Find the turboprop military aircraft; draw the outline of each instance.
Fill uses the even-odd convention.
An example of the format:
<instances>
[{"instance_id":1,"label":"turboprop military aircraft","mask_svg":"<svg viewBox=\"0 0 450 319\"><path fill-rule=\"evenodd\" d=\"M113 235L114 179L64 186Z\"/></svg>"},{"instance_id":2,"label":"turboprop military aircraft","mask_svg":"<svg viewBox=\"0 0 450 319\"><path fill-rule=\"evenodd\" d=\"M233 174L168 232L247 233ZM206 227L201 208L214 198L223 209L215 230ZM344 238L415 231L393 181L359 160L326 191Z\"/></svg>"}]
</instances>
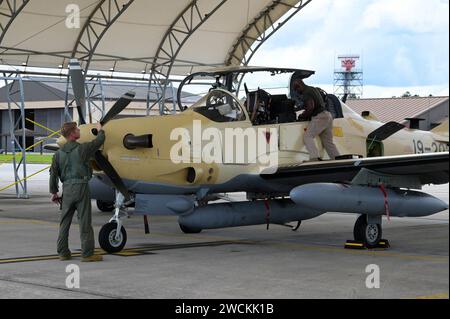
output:
<instances>
[{"instance_id":1,"label":"turboprop military aircraft","mask_svg":"<svg viewBox=\"0 0 450 319\"><path fill-rule=\"evenodd\" d=\"M334 116L334 141L342 156L330 161L318 138L316 142L324 161L308 162L309 155L303 143L303 136L309 121L297 121L297 115L301 110L301 97L295 94L292 83L296 78L305 79L313 75L314 71L282 68L242 67L229 67L189 75L179 86L179 95L184 86L211 79L211 85L207 93L189 108L178 99L182 112L169 115L114 119L117 114L127 106L134 96L133 92L125 93L101 121L107 139L91 163L96 176L91 180L91 197L101 203L111 203L115 214L99 233L99 243L105 251L112 253L122 251L128 238L122 221L130 212L134 215L177 215L181 230L186 233L197 233L203 230L238 226L298 223L331 212L353 213L359 215L354 226L354 239L372 248L378 245L382 237L382 218L427 216L448 209L448 205L439 199L419 191L425 184L444 184L449 182L449 144L448 121L431 131L414 130L396 122L382 123L369 114L357 114L331 93L326 96L327 108ZM84 124L84 86L82 72L78 61L71 61L70 73L80 117L81 143L93 140L97 133L94 124ZM262 72L287 77L288 94L275 94L245 82L246 76ZM224 201L226 193L245 192L248 200L236 202ZM134 205L134 210L126 208Z\"/></svg>"}]
</instances>

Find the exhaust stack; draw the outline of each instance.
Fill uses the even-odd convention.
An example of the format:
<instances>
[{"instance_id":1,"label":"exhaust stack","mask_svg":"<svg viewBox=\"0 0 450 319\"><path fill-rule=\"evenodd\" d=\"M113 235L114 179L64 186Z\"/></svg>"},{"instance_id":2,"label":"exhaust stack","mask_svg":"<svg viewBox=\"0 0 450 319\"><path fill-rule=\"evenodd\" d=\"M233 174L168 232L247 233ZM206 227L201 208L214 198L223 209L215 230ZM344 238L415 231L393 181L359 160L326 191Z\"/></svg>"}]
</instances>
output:
<instances>
[{"instance_id":1,"label":"exhaust stack","mask_svg":"<svg viewBox=\"0 0 450 319\"><path fill-rule=\"evenodd\" d=\"M124 137L123 142L124 147L130 150L133 150L137 148L153 148L153 144L152 139L153 138L152 134L148 134L139 136L136 136L132 134L129 134Z\"/></svg>"}]
</instances>

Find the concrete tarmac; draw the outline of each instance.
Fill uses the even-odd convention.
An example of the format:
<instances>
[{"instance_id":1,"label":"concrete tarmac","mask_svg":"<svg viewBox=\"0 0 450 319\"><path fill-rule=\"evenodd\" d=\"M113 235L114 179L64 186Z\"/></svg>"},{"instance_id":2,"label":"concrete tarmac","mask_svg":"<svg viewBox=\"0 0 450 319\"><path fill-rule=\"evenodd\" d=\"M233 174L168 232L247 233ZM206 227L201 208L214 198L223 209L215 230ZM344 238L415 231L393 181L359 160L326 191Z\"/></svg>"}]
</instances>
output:
<instances>
[{"instance_id":1,"label":"concrete tarmac","mask_svg":"<svg viewBox=\"0 0 450 319\"><path fill-rule=\"evenodd\" d=\"M58 261L56 254L56 242L59 216L58 207L49 201L48 188L48 172L44 171L28 181L29 199L16 199L14 188L0 192L0 298L207 298L253 298L257 299L300 298L449 298L449 218L448 211L424 218L394 218L383 221L384 238L390 239L392 246L389 250L348 250L343 248L346 240L351 238L356 215L329 213L309 221L305 221L297 232L283 226L271 225L268 231L265 225L204 231L195 235L182 234L174 217L150 217L150 234L145 236L142 217L132 217L124 222L129 239L124 251L117 255L104 255L104 261L99 263L82 263L79 256L68 262ZM80 270L80 288L67 289L66 280L69 275L65 268L72 264L78 265ZM366 285L368 265L377 265L380 270L380 288L369 289ZM108 221L112 214L99 212L93 201L93 221L96 238L102 225ZM424 191L449 202L448 185L424 187ZM70 246L75 257L80 248L78 226L75 218L71 231ZM9 164L0 165L0 189L13 181ZM41 165L28 165L29 174L46 167Z\"/></svg>"}]
</instances>

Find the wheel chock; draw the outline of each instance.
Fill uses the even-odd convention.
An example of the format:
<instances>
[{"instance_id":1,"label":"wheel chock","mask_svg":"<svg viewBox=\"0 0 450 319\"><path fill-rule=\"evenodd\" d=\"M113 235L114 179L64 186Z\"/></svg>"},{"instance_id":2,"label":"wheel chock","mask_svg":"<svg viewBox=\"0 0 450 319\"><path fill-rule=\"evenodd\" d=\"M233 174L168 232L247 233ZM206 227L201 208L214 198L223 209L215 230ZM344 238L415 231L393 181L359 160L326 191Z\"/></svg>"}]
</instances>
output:
<instances>
[{"instance_id":1,"label":"wheel chock","mask_svg":"<svg viewBox=\"0 0 450 319\"><path fill-rule=\"evenodd\" d=\"M381 239L379 243L376 247L372 248L368 248L363 242L351 240L348 240L345 245L345 249L354 249L358 250L375 249L386 249L390 248L390 244L388 240L384 239Z\"/></svg>"}]
</instances>

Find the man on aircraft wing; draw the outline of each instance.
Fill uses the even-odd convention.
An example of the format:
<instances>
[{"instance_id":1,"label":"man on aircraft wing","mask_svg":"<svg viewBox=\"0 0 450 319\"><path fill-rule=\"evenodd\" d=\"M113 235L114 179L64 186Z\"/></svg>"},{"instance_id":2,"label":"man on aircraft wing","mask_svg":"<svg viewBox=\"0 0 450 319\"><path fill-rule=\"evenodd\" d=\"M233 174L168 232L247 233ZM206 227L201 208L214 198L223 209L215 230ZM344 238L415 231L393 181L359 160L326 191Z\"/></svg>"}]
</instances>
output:
<instances>
[{"instance_id":1,"label":"man on aircraft wing","mask_svg":"<svg viewBox=\"0 0 450 319\"><path fill-rule=\"evenodd\" d=\"M102 261L102 256L98 255L94 255L94 249L95 243L92 225L90 192L88 183L92 176L92 169L89 164L89 160L93 157L95 152L101 147L105 139L105 134L100 124L97 125L98 135L96 139L91 142L81 144L76 141L80 138L80 130L75 122L72 122L63 124L62 131L62 135L66 138L67 142L54 156L50 170L50 192L52 195L52 201L57 202L61 200L58 196L58 178L63 184L62 210L59 234L57 245L57 251L61 260L71 260L71 254L68 244L69 229L76 209L78 214L83 262Z\"/></svg>"},{"instance_id":2,"label":"man on aircraft wing","mask_svg":"<svg viewBox=\"0 0 450 319\"><path fill-rule=\"evenodd\" d=\"M330 112L326 110L325 102L316 88L308 86L300 79L296 79L293 84L295 89L299 94L303 95L305 110L299 117L299 120L310 120L310 123L304 136L304 143L310 155L310 161L319 161L319 154L314 140L316 136L320 136L322 143L330 158L333 160L340 155L333 141L333 118Z\"/></svg>"}]
</instances>

